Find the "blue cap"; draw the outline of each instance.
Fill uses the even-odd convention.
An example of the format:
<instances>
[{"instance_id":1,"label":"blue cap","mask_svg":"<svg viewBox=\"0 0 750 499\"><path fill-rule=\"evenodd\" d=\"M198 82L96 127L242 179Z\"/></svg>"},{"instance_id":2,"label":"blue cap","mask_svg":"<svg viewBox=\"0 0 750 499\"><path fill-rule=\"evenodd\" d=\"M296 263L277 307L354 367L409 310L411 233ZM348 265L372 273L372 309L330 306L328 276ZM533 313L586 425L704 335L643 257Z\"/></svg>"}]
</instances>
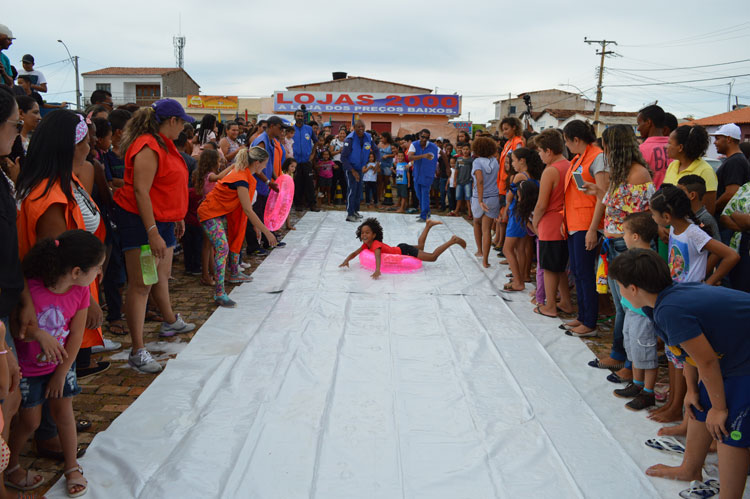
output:
<instances>
[{"instance_id":1,"label":"blue cap","mask_svg":"<svg viewBox=\"0 0 750 499\"><path fill-rule=\"evenodd\" d=\"M151 105L155 112L159 121L173 117L177 117L182 119L187 122L191 123L195 121L195 119L187 114L180 103L173 99L166 98L158 100Z\"/></svg>"}]
</instances>

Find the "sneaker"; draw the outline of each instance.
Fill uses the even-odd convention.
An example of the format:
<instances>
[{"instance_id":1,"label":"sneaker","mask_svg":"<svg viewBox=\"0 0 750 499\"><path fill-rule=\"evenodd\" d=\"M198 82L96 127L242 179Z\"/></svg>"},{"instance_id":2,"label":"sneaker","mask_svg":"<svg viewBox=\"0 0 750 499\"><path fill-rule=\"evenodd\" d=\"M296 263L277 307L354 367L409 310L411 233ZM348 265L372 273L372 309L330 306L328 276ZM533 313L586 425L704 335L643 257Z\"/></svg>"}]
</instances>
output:
<instances>
[{"instance_id":1,"label":"sneaker","mask_svg":"<svg viewBox=\"0 0 750 499\"><path fill-rule=\"evenodd\" d=\"M269 251L263 248L258 248L252 252L252 255L257 256L267 256L269 253Z\"/></svg>"},{"instance_id":2,"label":"sneaker","mask_svg":"<svg viewBox=\"0 0 750 499\"><path fill-rule=\"evenodd\" d=\"M242 270L244 270L248 269L252 267L253 266L249 263L247 263L243 262L239 264L239 265Z\"/></svg>"},{"instance_id":3,"label":"sneaker","mask_svg":"<svg viewBox=\"0 0 750 499\"><path fill-rule=\"evenodd\" d=\"M286 243L282 241L278 241L277 239L277 243L276 248L286 247Z\"/></svg>"},{"instance_id":4,"label":"sneaker","mask_svg":"<svg viewBox=\"0 0 750 499\"><path fill-rule=\"evenodd\" d=\"M92 347L91 353L94 354L105 352L114 351L119 349L122 347L122 343L103 338L104 345L97 345Z\"/></svg>"},{"instance_id":5,"label":"sneaker","mask_svg":"<svg viewBox=\"0 0 750 499\"><path fill-rule=\"evenodd\" d=\"M626 408L633 411L639 411L651 407L655 406L655 392L648 393L642 390L636 397L625 405Z\"/></svg>"},{"instance_id":6,"label":"sneaker","mask_svg":"<svg viewBox=\"0 0 750 499\"><path fill-rule=\"evenodd\" d=\"M170 337L176 334L181 333L186 333L195 330L195 324L191 323L186 323L182 318L179 312L176 316L176 321L171 324L164 322L163 321L161 326L159 336L164 337Z\"/></svg>"},{"instance_id":7,"label":"sneaker","mask_svg":"<svg viewBox=\"0 0 750 499\"><path fill-rule=\"evenodd\" d=\"M613 390L614 395L621 398L632 398L636 397L640 394L643 389L642 385L637 385L631 382L624 388L618 389Z\"/></svg>"},{"instance_id":8,"label":"sneaker","mask_svg":"<svg viewBox=\"0 0 750 499\"><path fill-rule=\"evenodd\" d=\"M104 361L99 361L94 367L80 368L76 368L76 375L77 379L83 379L94 375L99 374L107 370L111 367L111 363Z\"/></svg>"},{"instance_id":9,"label":"sneaker","mask_svg":"<svg viewBox=\"0 0 750 499\"><path fill-rule=\"evenodd\" d=\"M426 220L420 217L417 220L418 223L426 223Z\"/></svg>"},{"instance_id":10,"label":"sneaker","mask_svg":"<svg viewBox=\"0 0 750 499\"><path fill-rule=\"evenodd\" d=\"M355 217L361 220L361 219L365 218L358 212L355 212Z\"/></svg>"},{"instance_id":11,"label":"sneaker","mask_svg":"<svg viewBox=\"0 0 750 499\"><path fill-rule=\"evenodd\" d=\"M320 212L321 210L319 208L315 207L311 207L309 210L309 211L314 212Z\"/></svg>"},{"instance_id":12,"label":"sneaker","mask_svg":"<svg viewBox=\"0 0 750 499\"><path fill-rule=\"evenodd\" d=\"M346 218L346 221L349 222L358 222L359 220L356 216L352 215L348 215Z\"/></svg>"},{"instance_id":13,"label":"sneaker","mask_svg":"<svg viewBox=\"0 0 750 499\"><path fill-rule=\"evenodd\" d=\"M228 297L229 296L225 294L223 295L218 297L214 296L214 300L219 306L229 308L235 308L236 306L236 302L235 302Z\"/></svg>"},{"instance_id":14,"label":"sneaker","mask_svg":"<svg viewBox=\"0 0 750 499\"><path fill-rule=\"evenodd\" d=\"M142 348L134 353L131 353L128 358L128 362L130 366L143 373L159 373L162 369L161 365L155 361L149 351L144 348Z\"/></svg>"},{"instance_id":15,"label":"sneaker","mask_svg":"<svg viewBox=\"0 0 750 499\"><path fill-rule=\"evenodd\" d=\"M245 274L240 271L236 274L231 275L227 278L227 282L235 284L250 282L254 279L252 277Z\"/></svg>"}]
</instances>

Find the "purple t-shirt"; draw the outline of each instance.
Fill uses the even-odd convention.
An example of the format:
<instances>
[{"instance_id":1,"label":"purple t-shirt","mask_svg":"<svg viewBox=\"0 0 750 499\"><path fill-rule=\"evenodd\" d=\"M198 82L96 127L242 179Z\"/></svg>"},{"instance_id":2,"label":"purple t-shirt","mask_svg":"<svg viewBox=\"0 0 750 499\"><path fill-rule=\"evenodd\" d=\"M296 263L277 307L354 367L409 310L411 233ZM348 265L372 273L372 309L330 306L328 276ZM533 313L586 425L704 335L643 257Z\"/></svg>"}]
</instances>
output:
<instances>
[{"instance_id":1,"label":"purple t-shirt","mask_svg":"<svg viewBox=\"0 0 750 499\"><path fill-rule=\"evenodd\" d=\"M70 290L62 294L56 294L47 289L39 279L28 279L28 285L30 294L35 307L39 328L51 334L61 345L65 346L70 332L70 322L78 311L89 307L90 301L90 291L88 287L72 286ZM37 341L16 341L16 348L22 376L27 377L47 375L55 371L57 364L53 362L47 362Z\"/></svg>"}]
</instances>

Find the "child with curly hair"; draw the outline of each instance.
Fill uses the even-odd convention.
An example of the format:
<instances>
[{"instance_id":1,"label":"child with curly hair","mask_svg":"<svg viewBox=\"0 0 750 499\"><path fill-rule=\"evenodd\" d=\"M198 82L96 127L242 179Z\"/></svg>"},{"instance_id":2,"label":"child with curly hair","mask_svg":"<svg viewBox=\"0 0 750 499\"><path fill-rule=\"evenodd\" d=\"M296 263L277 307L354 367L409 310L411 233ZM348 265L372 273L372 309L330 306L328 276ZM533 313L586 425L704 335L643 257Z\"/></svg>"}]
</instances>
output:
<instances>
[{"instance_id":1,"label":"child with curly hair","mask_svg":"<svg viewBox=\"0 0 750 499\"><path fill-rule=\"evenodd\" d=\"M436 225L443 223L432 219L427 219L425 228L420 236L416 247L402 242L394 248L383 243L383 229L377 218L368 218L356 229L356 237L363 242L362 246L350 254L339 267L348 267L348 263L362 251L366 249L372 250L375 256L376 270L370 277L377 279L381 274L380 270L381 264L381 254L398 254L411 256L423 261L436 261L439 256L452 245L457 244L464 248L466 247L466 241L454 235L446 242L439 246L432 252L425 252L424 249L427 236L431 228Z\"/></svg>"}]
</instances>

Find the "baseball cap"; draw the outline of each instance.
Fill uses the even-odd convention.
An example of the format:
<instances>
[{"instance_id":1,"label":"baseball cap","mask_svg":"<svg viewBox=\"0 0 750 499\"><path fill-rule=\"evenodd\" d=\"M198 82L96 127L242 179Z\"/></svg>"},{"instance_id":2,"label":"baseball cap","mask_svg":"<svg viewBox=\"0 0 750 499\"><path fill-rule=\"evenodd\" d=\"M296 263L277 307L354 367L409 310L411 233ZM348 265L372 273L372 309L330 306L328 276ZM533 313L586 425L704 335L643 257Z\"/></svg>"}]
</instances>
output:
<instances>
[{"instance_id":1,"label":"baseball cap","mask_svg":"<svg viewBox=\"0 0 750 499\"><path fill-rule=\"evenodd\" d=\"M4 24L0 24L0 35L4 35L7 37L11 39L16 39L13 35L11 30L5 25Z\"/></svg>"},{"instance_id":2,"label":"baseball cap","mask_svg":"<svg viewBox=\"0 0 750 499\"><path fill-rule=\"evenodd\" d=\"M21 61L24 62L34 64L35 62L34 57L30 54L24 54Z\"/></svg>"},{"instance_id":3,"label":"baseball cap","mask_svg":"<svg viewBox=\"0 0 750 499\"><path fill-rule=\"evenodd\" d=\"M160 121L167 118L176 117L180 118L187 122L191 123L195 121L194 117L188 116L180 103L173 99L166 98L158 100L151 105Z\"/></svg>"},{"instance_id":4,"label":"baseball cap","mask_svg":"<svg viewBox=\"0 0 750 499\"><path fill-rule=\"evenodd\" d=\"M437 141L441 141L442 142L444 140L443 137L439 137L435 140Z\"/></svg>"},{"instance_id":5,"label":"baseball cap","mask_svg":"<svg viewBox=\"0 0 750 499\"><path fill-rule=\"evenodd\" d=\"M739 126L732 123L722 125L718 130L708 135L717 136L724 136L729 137L735 140L741 140L741 130Z\"/></svg>"}]
</instances>

